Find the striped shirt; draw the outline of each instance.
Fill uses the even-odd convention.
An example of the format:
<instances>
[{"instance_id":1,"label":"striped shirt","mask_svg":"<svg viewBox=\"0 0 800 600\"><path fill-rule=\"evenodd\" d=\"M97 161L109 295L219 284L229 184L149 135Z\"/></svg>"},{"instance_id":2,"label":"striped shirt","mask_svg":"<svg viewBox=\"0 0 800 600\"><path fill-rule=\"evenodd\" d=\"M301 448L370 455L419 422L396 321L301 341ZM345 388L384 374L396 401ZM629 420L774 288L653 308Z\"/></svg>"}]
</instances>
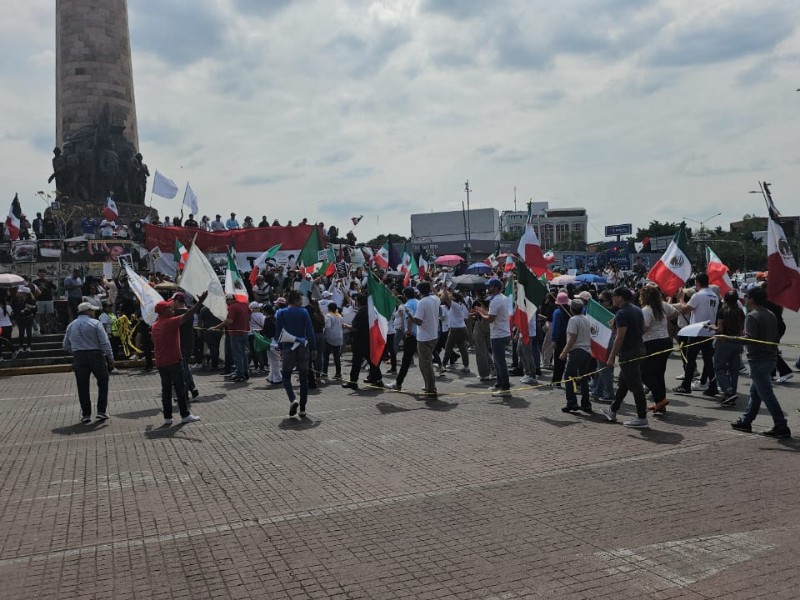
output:
<instances>
[{"instance_id":1,"label":"striped shirt","mask_svg":"<svg viewBox=\"0 0 800 600\"><path fill-rule=\"evenodd\" d=\"M62 348L71 353L80 351L99 350L108 358L113 360L113 353L109 339L102 324L99 321L84 314L81 314L73 321L67 327Z\"/></svg>"}]
</instances>

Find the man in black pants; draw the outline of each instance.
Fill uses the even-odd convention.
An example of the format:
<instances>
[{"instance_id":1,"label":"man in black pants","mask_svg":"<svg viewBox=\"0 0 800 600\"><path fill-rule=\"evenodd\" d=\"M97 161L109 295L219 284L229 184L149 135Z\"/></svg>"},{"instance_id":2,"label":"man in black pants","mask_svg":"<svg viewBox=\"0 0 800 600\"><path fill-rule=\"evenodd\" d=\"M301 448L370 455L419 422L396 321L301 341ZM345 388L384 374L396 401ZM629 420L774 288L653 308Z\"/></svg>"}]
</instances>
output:
<instances>
[{"instance_id":1,"label":"man in black pants","mask_svg":"<svg viewBox=\"0 0 800 600\"><path fill-rule=\"evenodd\" d=\"M368 306L367 295L359 294L355 297L357 310L352 323L349 327L351 334L352 362L349 381L342 384L343 388L358 389L358 377L361 370L362 363L366 360L368 364L368 375L365 382L376 387L384 387L382 376L379 366L370 363L370 340Z\"/></svg>"},{"instance_id":2,"label":"man in black pants","mask_svg":"<svg viewBox=\"0 0 800 600\"><path fill-rule=\"evenodd\" d=\"M419 301L416 299L414 289L410 287L403 288L403 294L406 300L400 310L404 311L403 318L403 331L404 336L403 345L403 355L400 369L395 382L386 386L390 389L400 390L417 351L417 325L414 323L413 318Z\"/></svg>"},{"instance_id":3,"label":"man in black pants","mask_svg":"<svg viewBox=\"0 0 800 600\"><path fill-rule=\"evenodd\" d=\"M91 421L90 376L94 374L98 387L97 411L96 415L97 421L104 421L109 419L107 412L109 381L109 369L113 369L114 364L112 347L102 324L94 318L95 308L91 303L83 302L76 307L77 317L68 325L63 342L63 348L73 354L73 368L76 380L81 411L80 422L88 425Z\"/></svg>"},{"instance_id":4,"label":"man in black pants","mask_svg":"<svg viewBox=\"0 0 800 600\"><path fill-rule=\"evenodd\" d=\"M603 413L609 421L615 422L617 413L629 389L633 393L636 406L637 418L624 422L625 427L643 429L648 428L646 396L644 392L641 375L641 360L645 353L643 339L644 318L641 309L632 303L634 298L632 291L625 287L617 287L612 294L613 305L618 309L614 317L616 337L606 363L612 370L618 355L620 359L620 371L619 383L614 401L610 407L603 408Z\"/></svg>"}]
</instances>

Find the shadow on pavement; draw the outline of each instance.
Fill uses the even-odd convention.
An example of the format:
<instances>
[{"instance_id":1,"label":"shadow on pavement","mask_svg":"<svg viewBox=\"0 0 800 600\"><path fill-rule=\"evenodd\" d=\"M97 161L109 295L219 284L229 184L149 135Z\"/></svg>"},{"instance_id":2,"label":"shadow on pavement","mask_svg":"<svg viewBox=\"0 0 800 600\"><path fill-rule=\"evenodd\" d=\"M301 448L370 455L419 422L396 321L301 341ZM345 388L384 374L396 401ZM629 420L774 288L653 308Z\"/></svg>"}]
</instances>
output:
<instances>
[{"instance_id":1,"label":"shadow on pavement","mask_svg":"<svg viewBox=\"0 0 800 600\"><path fill-rule=\"evenodd\" d=\"M510 397L503 403L510 408L515 409L519 409L528 408L531 404L531 402L523 398L515 397Z\"/></svg>"},{"instance_id":2,"label":"shadow on pavement","mask_svg":"<svg viewBox=\"0 0 800 600\"><path fill-rule=\"evenodd\" d=\"M88 424L77 423L72 425L55 428L51 429L52 433L60 435L77 435L85 433L95 432L107 424L107 422L101 421L93 421Z\"/></svg>"},{"instance_id":3,"label":"shadow on pavement","mask_svg":"<svg viewBox=\"0 0 800 600\"><path fill-rule=\"evenodd\" d=\"M411 409L400 407L388 402L380 402L376 404L376 408L378 409L381 414L390 414L410 411Z\"/></svg>"},{"instance_id":4,"label":"shadow on pavement","mask_svg":"<svg viewBox=\"0 0 800 600\"><path fill-rule=\"evenodd\" d=\"M135 419L152 417L158 415L162 413L161 407L140 410L123 413L116 414L112 416L124 419Z\"/></svg>"},{"instance_id":5,"label":"shadow on pavement","mask_svg":"<svg viewBox=\"0 0 800 600\"><path fill-rule=\"evenodd\" d=\"M782 447L776 447L770 446L760 447L759 450L764 451L772 451L795 452L800 452L800 440L794 439L782 439L777 442Z\"/></svg>"},{"instance_id":6,"label":"shadow on pavement","mask_svg":"<svg viewBox=\"0 0 800 600\"><path fill-rule=\"evenodd\" d=\"M189 399L191 404L198 403L211 402L219 400L226 398L227 394L223 393L216 393L218 394L201 395L194 399L191 398Z\"/></svg>"},{"instance_id":7,"label":"shadow on pavement","mask_svg":"<svg viewBox=\"0 0 800 600\"><path fill-rule=\"evenodd\" d=\"M679 444L685 437L679 433L648 429L644 429L640 431L640 438L652 443L672 445ZM631 435L631 437L635 437L635 435Z\"/></svg>"},{"instance_id":8,"label":"shadow on pavement","mask_svg":"<svg viewBox=\"0 0 800 600\"><path fill-rule=\"evenodd\" d=\"M456 402L451 403L438 399L430 399L420 398L420 400L424 400L426 409L429 410L442 412L446 412L456 408L459 404Z\"/></svg>"},{"instance_id":9,"label":"shadow on pavement","mask_svg":"<svg viewBox=\"0 0 800 600\"><path fill-rule=\"evenodd\" d=\"M289 430L300 431L312 429L318 427L322 421L318 419L305 418L297 419L289 417L282 420L278 425L279 428L283 430Z\"/></svg>"},{"instance_id":10,"label":"shadow on pavement","mask_svg":"<svg viewBox=\"0 0 800 600\"><path fill-rule=\"evenodd\" d=\"M661 416L657 419L676 425L686 427L706 427L708 424L719 420L719 419L673 412L668 412Z\"/></svg>"},{"instance_id":11,"label":"shadow on pavement","mask_svg":"<svg viewBox=\"0 0 800 600\"><path fill-rule=\"evenodd\" d=\"M184 424L179 423L174 426L168 426L164 425L157 427L148 426L145 431L144 434L146 438L151 440L166 439L180 439L197 443L202 443L202 439L183 435Z\"/></svg>"},{"instance_id":12,"label":"shadow on pavement","mask_svg":"<svg viewBox=\"0 0 800 600\"><path fill-rule=\"evenodd\" d=\"M546 417L539 417L540 420L550 425L561 428L566 427L578 424L582 421L578 420L571 420L569 421L553 419Z\"/></svg>"}]
</instances>

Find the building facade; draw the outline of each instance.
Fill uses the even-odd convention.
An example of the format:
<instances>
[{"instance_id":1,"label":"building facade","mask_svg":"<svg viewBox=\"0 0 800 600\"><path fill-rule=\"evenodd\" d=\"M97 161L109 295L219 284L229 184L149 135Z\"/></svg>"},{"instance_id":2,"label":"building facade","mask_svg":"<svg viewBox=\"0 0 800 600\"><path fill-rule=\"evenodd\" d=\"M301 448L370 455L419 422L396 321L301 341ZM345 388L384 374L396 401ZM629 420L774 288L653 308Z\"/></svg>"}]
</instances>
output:
<instances>
[{"instance_id":1,"label":"building facade","mask_svg":"<svg viewBox=\"0 0 800 600\"><path fill-rule=\"evenodd\" d=\"M551 209L548 202L532 202L530 205L533 224L543 249L552 249L557 243L565 243L571 240L579 240L583 243L587 243L587 236L588 216L585 208L580 207ZM503 236L519 238L522 234L527 221L528 211L503 211L500 216L500 226Z\"/></svg>"}]
</instances>

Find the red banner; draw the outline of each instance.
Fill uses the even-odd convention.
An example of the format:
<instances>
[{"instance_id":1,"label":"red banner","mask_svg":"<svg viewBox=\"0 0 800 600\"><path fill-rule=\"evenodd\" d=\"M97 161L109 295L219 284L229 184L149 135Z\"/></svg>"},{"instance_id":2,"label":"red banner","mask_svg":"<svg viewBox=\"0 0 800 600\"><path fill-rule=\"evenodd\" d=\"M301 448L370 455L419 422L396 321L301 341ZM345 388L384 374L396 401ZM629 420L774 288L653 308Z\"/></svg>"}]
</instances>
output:
<instances>
[{"instance_id":1,"label":"red banner","mask_svg":"<svg viewBox=\"0 0 800 600\"><path fill-rule=\"evenodd\" d=\"M148 251L158 246L163 253L171 254L175 247L176 238L189 248L195 236L198 247L205 253L225 253L232 243L237 252L261 253L275 245L281 243L284 250L298 250L303 248L315 225L300 225L289 227L276 227L252 228L215 232L207 232L196 228L176 227L166 227L145 223L146 243ZM324 239L321 229L319 231L320 239Z\"/></svg>"}]
</instances>

